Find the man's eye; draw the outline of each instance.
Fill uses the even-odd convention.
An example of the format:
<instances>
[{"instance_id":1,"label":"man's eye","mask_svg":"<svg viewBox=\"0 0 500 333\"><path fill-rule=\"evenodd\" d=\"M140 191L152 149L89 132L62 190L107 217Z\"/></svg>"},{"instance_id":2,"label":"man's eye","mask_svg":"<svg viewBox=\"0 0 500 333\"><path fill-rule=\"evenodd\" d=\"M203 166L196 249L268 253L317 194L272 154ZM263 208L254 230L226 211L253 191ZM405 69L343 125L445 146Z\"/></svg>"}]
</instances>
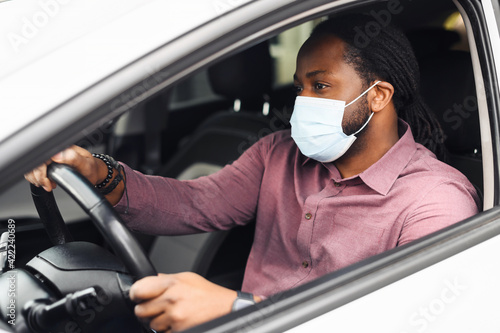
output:
<instances>
[{"instance_id":1,"label":"man's eye","mask_svg":"<svg viewBox=\"0 0 500 333\"><path fill-rule=\"evenodd\" d=\"M320 90L326 88L327 86L321 83L315 83L314 87L315 87L316 90Z\"/></svg>"},{"instance_id":2,"label":"man's eye","mask_svg":"<svg viewBox=\"0 0 500 333\"><path fill-rule=\"evenodd\" d=\"M301 86L295 85L294 85L293 90L296 94L300 94L298 93L302 92L303 88Z\"/></svg>"}]
</instances>

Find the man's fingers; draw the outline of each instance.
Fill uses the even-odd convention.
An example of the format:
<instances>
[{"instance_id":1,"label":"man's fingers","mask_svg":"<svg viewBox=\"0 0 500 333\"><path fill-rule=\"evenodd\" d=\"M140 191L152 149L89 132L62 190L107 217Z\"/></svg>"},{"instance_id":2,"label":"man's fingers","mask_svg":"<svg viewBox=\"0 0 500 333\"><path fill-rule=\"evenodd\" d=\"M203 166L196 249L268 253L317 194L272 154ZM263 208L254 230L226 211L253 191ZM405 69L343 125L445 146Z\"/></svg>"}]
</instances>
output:
<instances>
[{"instance_id":1,"label":"man's fingers","mask_svg":"<svg viewBox=\"0 0 500 333\"><path fill-rule=\"evenodd\" d=\"M35 185L35 186L39 186L38 181L34 178L32 170L31 172L25 174L24 176L27 181Z\"/></svg>"},{"instance_id":2,"label":"man's fingers","mask_svg":"<svg viewBox=\"0 0 500 333\"><path fill-rule=\"evenodd\" d=\"M72 146L60 152L53 156L52 156L51 160L58 163L66 164L74 166L78 161L78 158L84 155L83 151L87 152L82 148L77 146Z\"/></svg>"},{"instance_id":3,"label":"man's fingers","mask_svg":"<svg viewBox=\"0 0 500 333\"><path fill-rule=\"evenodd\" d=\"M131 288L129 293L131 300L137 303L157 297L163 293L173 282L172 276L165 274L161 274L161 276L149 276L142 279L134 283Z\"/></svg>"},{"instance_id":4,"label":"man's fingers","mask_svg":"<svg viewBox=\"0 0 500 333\"><path fill-rule=\"evenodd\" d=\"M236 296L236 292L232 290L219 286L194 273L185 272L176 274L161 274L157 276L144 278L134 283L130 290L130 298L139 304L135 306L135 315L143 321L148 321L152 329L160 331L171 329L175 331L186 329L230 312L232 304Z\"/></svg>"},{"instance_id":5,"label":"man's fingers","mask_svg":"<svg viewBox=\"0 0 500 333\"><path fill-rule=\"evenodd\" d=\"M144 320L145 319L149 320L150 319L161 315L167 311L169 302L166 300L162 300L154 299L156 300L145 301L139 304L134 307L134 312L136 316Z\"/></svg>"},{"instance_id":6,"label":"man's fingers","mask_svg":"<svg viewBox=\"0 0 500 333\"><path fill-rule=\"evenodd\" d=\"M93 158L91 153L80 147L74 145L53 156L44 164L25 174L25 178L34 185L43 187L46 191L50 191L56 187L56 184L47 177L47 166L53 162L69 165L74 168L90 181L92 183L96 182L99 176L99 166L96 160Z\"/></svg>"},{"instance_id":7,"label":"man's fingers","mask_svg":"<svg viewBox=\"0 0 500 333\"><path fill-rule=\"evenodd\" d=\"M31 183L38 187L42 187L47 191L49 192L56 187L56 184L47 177L47 165L43 164L38 167L25 175L25 179L29 181Z\"/></svg>"},{"instance_id":8,"label":"man's fingers","mask_svg":"<svg viewBox=\"0 0 500 333\"><path fill-rule=\"evenodd\" d=\"M48 178L47 171L47 166L54 161L60 163L64 163L67 158L68 154L68 149L63 152L56 154L55 156L48 160L43 164L34 169L28 173L24 176L26 180L38 187L42 187L49 192L56 188L56 184Z\"/></svg>"},{"instance_id":9,"label":"man's fingers","mask_svg":"<svg viewBox=\"0 0 500 333\"><path fill-rule=\"evenodd\" d=\"M42 174L43 176L46 172L46 166L47 165L43 164L34 169L32 171L25 175L25 178L38 187L41 186Z\"/></svg>"},{"instance_id":10,"label":"man's fingers","mask_svg":"<svg viewBox=\"0 0 500 333\"><path fill-rule=\"evenodd\" d=\"M158 332L172 332L171 320L169 317L168 313L164 313L158 316L157 316L149 322L149 324L150 328Z\"/></svg>"},{"instance_id":11,"label":"man's fingers","mask_svg":"<svg viewBox=\"0 0 500 333\"><path fill-rule=\"evenodd\" d=\"M59 163L68 165L74 168L85 177L92 183L96 182L99 175L98 171L99 171L98 163L91 153L83 148L74 145L57 154L52 157L52 161Z\"/></svg>"},{"instance_id":12,"label":"man's fingers","mask_svg":"<svg viewBox=\"0 0 500 333\"><path fill-rule=\"evenodd\" d=\"M136 316L142 321L147 323L151 329L160 332L170 332L173 330L182 330L187 328L183 317L176 314L179 310L176 310L168 300L164 300L163 302L159 302L157 301L150 301L142 303L136 306L134 310Z\"/></svg>"}]
</instances>

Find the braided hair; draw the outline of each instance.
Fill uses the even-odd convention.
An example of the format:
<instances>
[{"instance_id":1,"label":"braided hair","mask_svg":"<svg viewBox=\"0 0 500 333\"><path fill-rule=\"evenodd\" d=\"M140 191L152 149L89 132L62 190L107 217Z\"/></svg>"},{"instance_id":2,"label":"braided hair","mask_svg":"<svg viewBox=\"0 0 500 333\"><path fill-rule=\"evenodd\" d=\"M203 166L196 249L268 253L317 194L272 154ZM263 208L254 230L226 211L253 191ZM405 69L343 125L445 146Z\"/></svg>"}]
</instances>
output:
<instances>
[{"instance_id":1,"label":"braided hair","mask_svg":"<svg viewBox=\"0 0 500 333\"><path fill-rule=\"evenodd\" d=\"M333 18L322 22L313 29L310 39L314 39L327 35L333 35L343 40L346 44L344 56L346 63L351 64L363 81L364 86L368 87L376 79L382 80L391 83L394 88L393 102L398 116L409 124L416 141L422 144L435 153L439 159L444 160L446 156L443 140L444 134L437 119L421 97L419 89L420 81L419 67L411 46L403 32L391 25L382 27L374 18L368 15L352 14L343 17Z\"/></svg>"}]
</instances>

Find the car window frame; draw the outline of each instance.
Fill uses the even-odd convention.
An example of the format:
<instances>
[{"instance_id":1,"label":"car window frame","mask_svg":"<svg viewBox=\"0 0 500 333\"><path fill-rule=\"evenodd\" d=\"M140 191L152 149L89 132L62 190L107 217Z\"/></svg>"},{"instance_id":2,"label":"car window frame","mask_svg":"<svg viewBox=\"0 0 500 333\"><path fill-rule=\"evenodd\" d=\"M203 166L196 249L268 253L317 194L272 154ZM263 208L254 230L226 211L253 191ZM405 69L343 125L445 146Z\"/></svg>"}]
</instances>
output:
<instances>
[{"instance_id":1,"label":"car window frame","mask_svg":"<svg viewBox=\"0 0 500 333\"><path fill-rule=\"evenodd\" d=\"M495 57L500 61L500 53L493 47L492 42L498 43L498 35L495 29L488 29L488 12L490 8L484 9L481 1L471 0L454 0L462 12L467 27L476 86L478 101L478 109L480 120L484 181L484 210L500 204L500 191L498 191L500 184L499 174L500 170L499 154L500 144L500 101L498 75L499 72L495 65ZM491 36L497 39L492 41ZM485 3L492 4L487 0Z\"/></svg>"}]
</instances>

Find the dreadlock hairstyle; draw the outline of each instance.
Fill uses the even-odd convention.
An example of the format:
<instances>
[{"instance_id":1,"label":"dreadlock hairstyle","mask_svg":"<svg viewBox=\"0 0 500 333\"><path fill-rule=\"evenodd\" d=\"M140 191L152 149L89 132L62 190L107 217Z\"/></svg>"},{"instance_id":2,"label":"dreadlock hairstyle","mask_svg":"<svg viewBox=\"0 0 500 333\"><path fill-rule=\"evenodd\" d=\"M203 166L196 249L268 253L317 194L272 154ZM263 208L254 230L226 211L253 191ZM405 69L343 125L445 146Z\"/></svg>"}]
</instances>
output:
<instances>
[{"instance_id":1,"label":"dreadlock hairstyle","mask_svg":"<svg viewBox=\"0 0 500 333\"><path fill-rule=\"evenodd\" d=\"M420 80L419 67L411 46L403 32L393 26L389 25L382 27L372 16L357 14L349 15L324 21L315 27L309 39L315 39L327 35L333 35L343 40L346 44L344 58L345 62L352 65L367 87L376 79L391 83L394 88L393 102L398 116L407 122L410 126L416 141L422 144L435 153L438 158L442 160L447 159L443 142L444 135L439 123L432 112L422 99L419 90Z\"/></svg>"}]
</instances>

